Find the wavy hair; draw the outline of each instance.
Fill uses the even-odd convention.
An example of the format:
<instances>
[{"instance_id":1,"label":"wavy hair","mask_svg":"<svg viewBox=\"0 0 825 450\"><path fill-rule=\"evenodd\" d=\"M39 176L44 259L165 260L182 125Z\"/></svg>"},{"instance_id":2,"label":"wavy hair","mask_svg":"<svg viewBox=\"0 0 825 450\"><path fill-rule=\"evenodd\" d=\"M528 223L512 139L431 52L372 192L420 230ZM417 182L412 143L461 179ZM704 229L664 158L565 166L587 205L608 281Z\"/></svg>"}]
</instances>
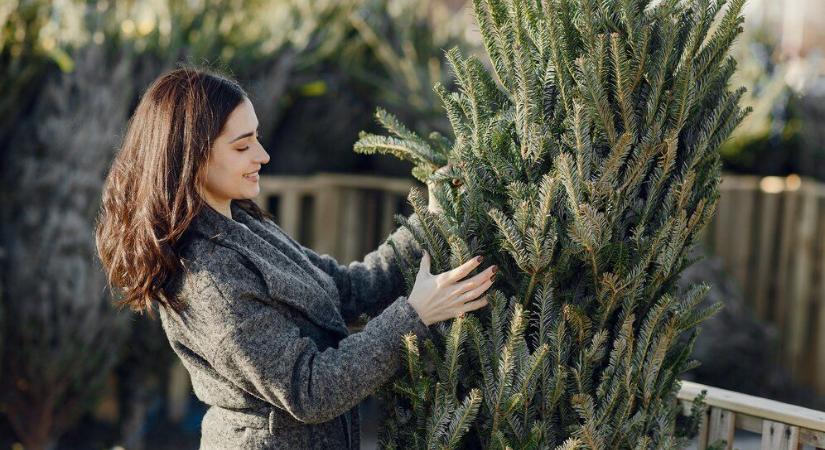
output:
<instances>
[{"instance_id":1,"label":"wavy hair","mask_svg":"<svg viewBox=\"0 0 825 450\"><path fill-rule=\"evenodd\" d=\"M230 113L248 97L240 85L228 76L211 69L182 67L163 74L156 78L142 96L128 123L122 145L115 157L103 186L101 207L95 229L97 251L107 275L108 288L117 287L122 291L123 298L115 302L118 307L128 306L134 311L153 316L152 305L153 300L165 308L170 307L178 313L186 307L171 290L172 282L185 268L178 253L182 238L191 222L205 204L197 189L205 180L205 169L214 140L221 132ZM261 209L251 200L243 199L234 202L260 220L273 217Z\"/></svg>"}]
</instances>

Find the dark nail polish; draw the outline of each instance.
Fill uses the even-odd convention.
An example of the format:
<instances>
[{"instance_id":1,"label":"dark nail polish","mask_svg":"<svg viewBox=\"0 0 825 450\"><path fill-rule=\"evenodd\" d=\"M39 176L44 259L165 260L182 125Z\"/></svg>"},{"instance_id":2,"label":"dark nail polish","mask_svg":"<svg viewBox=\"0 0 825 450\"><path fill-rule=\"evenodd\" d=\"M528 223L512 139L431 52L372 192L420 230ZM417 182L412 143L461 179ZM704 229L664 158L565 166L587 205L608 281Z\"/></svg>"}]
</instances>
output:
<instances>
[{"instance_id":1,"label":"dark nail polish","mask_svg":"<svg viewBox=\"0 0 825 450\"><path fill-rule=\"evenodd\" d=\"M494 275L498 270L497 266L492 266L492 271Z\"/></svg>"},{"instance_id":2,"label":"dark nail polish","mask_svg":"<svg viewBox=\"0 0 825 450\"><path fill-rule=\"evenodd\" d=\"M478 263L481 263L483 261L484 257L483 256L479 256L476 258Z\"/></svg>"}]
</instances>

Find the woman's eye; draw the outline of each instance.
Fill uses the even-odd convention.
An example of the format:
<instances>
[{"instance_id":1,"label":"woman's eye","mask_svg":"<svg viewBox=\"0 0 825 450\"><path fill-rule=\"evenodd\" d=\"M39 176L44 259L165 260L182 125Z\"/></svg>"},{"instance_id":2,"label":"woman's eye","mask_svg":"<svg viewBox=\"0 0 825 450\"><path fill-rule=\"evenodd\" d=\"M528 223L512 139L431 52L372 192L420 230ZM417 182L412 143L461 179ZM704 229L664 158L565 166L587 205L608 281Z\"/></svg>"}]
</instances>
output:
<instances>
[{"instance_id":1,"label":"woman's eye","mask_svg":"<svg viewBox=\"0 0 825 450\"><path fill-rule=\"evenodd\" d=\"M241 148L237 149L241 151L249 149L249 146ZM259 140L260 138L260 134L258 134L254 136L256 140Z\"/></svg>"}]
</instances>

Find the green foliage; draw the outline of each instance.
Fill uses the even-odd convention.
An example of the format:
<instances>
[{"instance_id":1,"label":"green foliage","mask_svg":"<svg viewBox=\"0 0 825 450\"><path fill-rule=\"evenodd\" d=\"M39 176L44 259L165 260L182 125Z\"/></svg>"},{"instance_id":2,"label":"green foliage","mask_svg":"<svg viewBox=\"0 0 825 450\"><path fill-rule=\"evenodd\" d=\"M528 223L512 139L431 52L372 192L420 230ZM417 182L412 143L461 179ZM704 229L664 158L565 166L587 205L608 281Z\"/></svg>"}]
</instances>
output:
<instances>
[{"instance_id":1,"label":"green foliage","mask_svg":"<svg viewBox=\"0 0 825 450\"><path fill-rule=\"evenodd\" d=\"M58 3L40 0L21 2L0 9L0 81L0 136L5 138L40 92L41 83L57 68L61 73L73 72L77 52L88 46L99 46L125 60L141 60L148 64L171 67L180 61L215 64L243 79L256 79L269 72L275 72L270 83L278 83L283 74L271 69L272 64L288 58L289 64L279 70L297 71L304 70L338 54L352 30L341 17L353 2L292 0L281 2L224 0L196 3L180 0L157 3L125 1L117 2L78 0ZM278 91L276 100L284 96Z\"/></svg>"},{"instance_id":2,"label":"green foliage","mask_svg":"<svg viewBox=\"0 0 825 450\"><path fill-rule=\"evenodd\" d=\"M31 97L37 90L37 83L45 75L50 53L39 44L40 31L48 21L46 3L34 2L17 8L0 8L0 69L0 131L0 139L7 141L8 134L27 107Z\"/></svg>"},{"instance_id":3,"label":"green foliage","mask_svg":"<svg viewBox=\"0 0 825 450\"><path fill-rule=\"evenodd\" d=\"M380 153L393 155L399 158L411 161L417 164L412 174L422 182L426 182L429 177L438 166L446 164L449 149L444 145L443 138L438 132L432 132L428 141L421 138L401 124L396 117L380 108L375 113L376 120L395 136L382 136L364 132L359 132L359 141L353 146L356 152L367 154Z\"/></svg>"},{"instance_id":4,"label":"green foliage","mask_svg":"<svg viewBox=\"0 0 825 450\"><path fill-rule=\"evenodd\" d=\"M407 198L421 221L416 226L397 216L431 256L433 274L456 267L470 255L483 254L501 273L489 295L490 306L447 324L435 324L433 337L422 344L406 339L409 371L394 383L396 408L385 426L385 448L444 448L446 423L454 418L461 398L471 406L476 390L482 399L460 443L459 448L675 448L685 445L703 399L697 397L688 426L677 427L679 376L697 363L689 358L701 323L722 305L696 310L708 286L697 285L678 293L675 282L690 261L687 253L715 210L720 173L719 147L750 110L738 106L745 89L727 90L737 62L726 53L741 30L743 0L667 0L655 3L644 0L474 0L474 11L492 67L489 71L479 59L451 49L446 55L456 78L456 91L435 85L454 133L449 141L423 139L380 110L377 115L392 137L363 134L356 149L393 154L414 164L413 174L430 182L443 211L428 212L424 194L415 187ZM677 339L686 331L691 337L684 344ZM449 172L433 172L448 163ZM418 265L406 260L408 272Z\"/></svg>"}]
</instances>

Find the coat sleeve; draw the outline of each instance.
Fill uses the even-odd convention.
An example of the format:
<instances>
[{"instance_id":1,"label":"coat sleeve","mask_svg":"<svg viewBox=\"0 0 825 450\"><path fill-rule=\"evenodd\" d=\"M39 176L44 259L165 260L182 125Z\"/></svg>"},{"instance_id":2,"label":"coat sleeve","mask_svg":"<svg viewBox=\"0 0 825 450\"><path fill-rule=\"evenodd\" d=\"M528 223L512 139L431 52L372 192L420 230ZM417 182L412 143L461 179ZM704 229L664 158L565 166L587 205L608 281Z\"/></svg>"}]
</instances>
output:
<instances>
[{"instance_id":1,"label":"coat sleeve","mask_svg":"<svg viewBox=\"0 0 825 450\"><path fill-rule=\"evenodd\" d=\"M210 362L219 374L252 395L285 410L297 420L307 423L318 423L330 420L346 412L376 390L393 376L403 362L402 337L410 332L422 338L430 332L405 297L399 297L380 314L367 323L363 330L345 337L335 346L320 351L312 339L302 335L298 326L291 320L286 305L263 302L253 292L229 291L234 298L225 300L232 302L242 302L247 312L236 317L221 317L219 326L226 332L216 339Z\"/></svg>"},{"instance_id":2,"label":"coat sleeve","mask_svg":"<svg viewBox=\"0 0 825 450\"><path fill-rule=\"evenodd\" d=\"M338 289L341 301L341 313L346 322L353 322L362 312L373 317L397 297L406 294L403 276L394 251L388 240L392 240L398 250L411 261L419 261L423 254L423 250L406 227L399 227L390 234L378 248L365 256L362 261L355 261L345 265L340 264L336 259L327 254L320 255L308 247L302 246L302 250L313 263L333 278ZM417 214L413 213L407 218L415 227L419 220Z\"/></svg>"}]
</instances>

